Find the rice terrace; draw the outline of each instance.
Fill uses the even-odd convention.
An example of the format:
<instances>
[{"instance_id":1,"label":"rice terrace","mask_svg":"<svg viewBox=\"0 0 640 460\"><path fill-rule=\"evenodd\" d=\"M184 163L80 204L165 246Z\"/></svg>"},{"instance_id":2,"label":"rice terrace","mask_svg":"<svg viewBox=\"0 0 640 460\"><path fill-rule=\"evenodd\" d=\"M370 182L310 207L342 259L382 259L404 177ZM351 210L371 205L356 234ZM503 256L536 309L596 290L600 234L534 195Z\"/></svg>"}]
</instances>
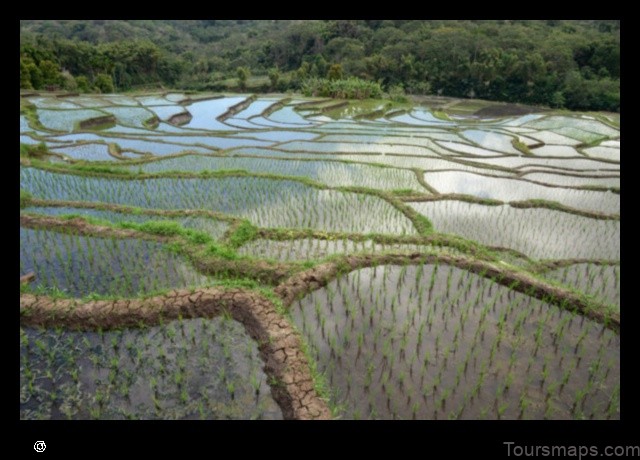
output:
<instances>
[{"instance_id":1,"label":"rice terrace","mask_svg":"<svg viewBox=\"0 0 640 460\"><path fill-rule=\"evenodd\" d=\"M576 111L429 95L402 102L377 97L358 100L291 93L256 94L249 89L234 92L161 90L101 94L21 89L20 97L20 419L620 419L620 117L609 111Z\"/></svg>"}]
</instances>

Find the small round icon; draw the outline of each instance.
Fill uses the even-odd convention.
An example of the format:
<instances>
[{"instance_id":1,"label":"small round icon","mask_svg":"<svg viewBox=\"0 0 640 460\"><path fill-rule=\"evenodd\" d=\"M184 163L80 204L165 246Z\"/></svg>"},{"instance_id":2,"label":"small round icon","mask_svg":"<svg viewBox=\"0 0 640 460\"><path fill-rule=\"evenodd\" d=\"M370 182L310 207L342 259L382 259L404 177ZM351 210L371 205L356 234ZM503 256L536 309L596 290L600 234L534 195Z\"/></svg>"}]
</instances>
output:
<instances>
[{"instance_id":1,"label":"small round icon","mask_svg":"<svg viewBox=\"0 0 640 460\"><path fill-rule=\"evenodd\" d=\"M39 453L41 453L45 451L46 447L46 445L44 441L36 441L34 445L34 450Z\"/></svg>"}]
</instances>

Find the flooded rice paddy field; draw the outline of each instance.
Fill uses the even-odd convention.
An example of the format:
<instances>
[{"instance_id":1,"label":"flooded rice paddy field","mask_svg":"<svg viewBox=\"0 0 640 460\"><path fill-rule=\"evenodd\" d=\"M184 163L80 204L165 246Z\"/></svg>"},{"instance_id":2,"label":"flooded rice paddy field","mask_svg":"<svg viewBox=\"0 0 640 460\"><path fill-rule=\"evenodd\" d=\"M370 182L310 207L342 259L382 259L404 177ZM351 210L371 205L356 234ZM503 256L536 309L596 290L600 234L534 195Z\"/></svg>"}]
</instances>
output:
<instances>
[{"instance_id":1,"label":"flooded rice paddy field","mask_svg":"<svg viewBox=\"0 0 640 460\"><path fill-rule=\"evenodd\" d=\"M271 291L295 272L327 264L342 267L328 283L302 293L286 308L285 319L298 330L320 379L324 379L333 416L351 419L618 419L620 415L620 340L616 329L545 299L511 289L482 272L416 259L421 256L487 261L570 293L578 293L598 308L620 313L620 125L606 114L544 112L503 118L445 117L426 108L381 104L369 114L355 102L327 111L336 101L291 99L281 96L162 93L140 95L22 96L19 140L33 149L43 144L51 155L21 157L20 276L33 274L33 281L21 285L21 293L56 298L97 299L136 298L183 288L232 285ZM225 315L113 330L73 330L21 326L20 411L22 419L168 419L287 418L272 393L281 391L243 326ZM249 263L277 273L277 283L244 268ZM364 268L349 268L349 256L380 261ZM212 275L209 269L234 263L234 275ZM386 253L405 259L406 265L384 262ZM125 228L136 229L136 237L122 236Z\"/></svg>"},{"instance_id":2,"label":"flooded rice paddy field","mask_svg":"<svg viewBox=\"0 0 640 460\"><path fill-rule=\"evenodd\" d=\"M292 310L293 320L312 346L317 360L329 383L336 401L344 406L346 418L423 419L464 419L493 418L526 419L557 418L617 418L616 402L611 399L619 390L619 338L601 325L504 287L472 273L448 265L384 266L357 270L339 278L295 303Z\"/></svg>"},{"instance_id":3,"label":"flooded rice paddy field","mask_svg":"<svg viewBox=\"0 0 640 460\"><path fill-rule=\"evenodd\" d=\"M99 332L83 332L48 329L20 328L21 351L20 414L22 419L282 419L282 413L272 397L255 342L248 336L240 324L223 316L217 318L174 321L168 324L146 328Z\"/></svg>"}]
</instances>

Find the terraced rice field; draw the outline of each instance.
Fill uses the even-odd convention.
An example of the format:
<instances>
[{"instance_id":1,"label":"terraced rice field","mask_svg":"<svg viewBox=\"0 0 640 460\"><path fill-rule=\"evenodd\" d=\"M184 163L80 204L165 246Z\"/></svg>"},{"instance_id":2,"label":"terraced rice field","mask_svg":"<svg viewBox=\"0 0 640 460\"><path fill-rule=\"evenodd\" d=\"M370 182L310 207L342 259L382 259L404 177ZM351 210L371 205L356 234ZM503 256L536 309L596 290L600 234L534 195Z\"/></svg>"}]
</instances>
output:
<instances>
[{"instance_id":1,"label":"terraced rice field","mask_svg":"<svg viewBox=\"0 0 640 460\"><path fill-rule=\"evenodd\" d=\"M336 101L172 92L138 95L22 96L20 120L21 155L20 304L20 416L25 419L620 419L620 135L618 124L605 115L541 113L487 120L470 117L441 118L425 107L398 107L381 103L369 115L353 101L339 111L326 112Z\"/></svg>"}]
</instances>

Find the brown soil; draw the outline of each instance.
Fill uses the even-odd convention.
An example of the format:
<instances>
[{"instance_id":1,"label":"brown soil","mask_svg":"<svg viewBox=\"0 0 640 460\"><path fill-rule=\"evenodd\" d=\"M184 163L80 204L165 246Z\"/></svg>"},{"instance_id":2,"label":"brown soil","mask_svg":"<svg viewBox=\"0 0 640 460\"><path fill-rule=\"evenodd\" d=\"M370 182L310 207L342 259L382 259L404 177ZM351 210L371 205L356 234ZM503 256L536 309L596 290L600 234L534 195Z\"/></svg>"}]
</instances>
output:
<instances>
[{"instance_id":1,"label":"brown soil","mask_svg":"<svg viewBox=\"0 0 640 460\"><path fill-rule=\"evenodd\" d=\"M112 115L107 115L109 116L104 116L92 118L80 121L78 125L80 129L89 129L98 126L107 125L116 123L116 118Z\"/></svg>"},{"instance_id":2,"label":"brown soil","mask_svg":"<svg viewBox=\"0 0 640 460\"><path fill-rule=\"evenodd\" d=\"M35 279L35 274L34 272L30 272L20 277L20 283L23 284L27 284L34 281Z\"/></svg>"},{"instance_id":3,"label":"brown soil","mask_svg":"<svg viewBox=\"0 0 640 460\"><path fill-rule=\"evenodd\" d=\"M187 111L173 115L167 120L169 124L171 124L175 126L178 126L183 125L187 123L192 119L192 115Z\"/></svg>"},{"instance_id":4,"label":"brown soil","mask_svg":"<svg viewBox=\"0 0 640 460\"><path fill-rule=\"evenodd\" d=\"M278 313L270 301L254 293L239 289L225 290L210 288L191 292L187 290L177 290L164 295L141 300L81 301L73 299L55 300L47 297L22 294L20 300L21 324L25 326L51 327L60 326L80 330L108 329L158 324L162 321L184 318L212 317L228 311L235 320L243 324L247 332L258 344L261 356L265 363L265 372L270 378L272 394L282 410L285 419L330 419L331 415L325 401L320 398L315 389L308 362L302 350L299 336L286 319Z\"/></svg>"},{"instance_id":5,"label":"brown soil","mask_svg":"<svg viewBox=\"0 0 640 460\"><path fill-rule=\"evenodd\" d=\"M335 104L325 106L320 109L320 112L325 113L329 111L337 109L348 106L350 102L344 101L343 102L339 102Z\"/></svg>"}]
</instances>

